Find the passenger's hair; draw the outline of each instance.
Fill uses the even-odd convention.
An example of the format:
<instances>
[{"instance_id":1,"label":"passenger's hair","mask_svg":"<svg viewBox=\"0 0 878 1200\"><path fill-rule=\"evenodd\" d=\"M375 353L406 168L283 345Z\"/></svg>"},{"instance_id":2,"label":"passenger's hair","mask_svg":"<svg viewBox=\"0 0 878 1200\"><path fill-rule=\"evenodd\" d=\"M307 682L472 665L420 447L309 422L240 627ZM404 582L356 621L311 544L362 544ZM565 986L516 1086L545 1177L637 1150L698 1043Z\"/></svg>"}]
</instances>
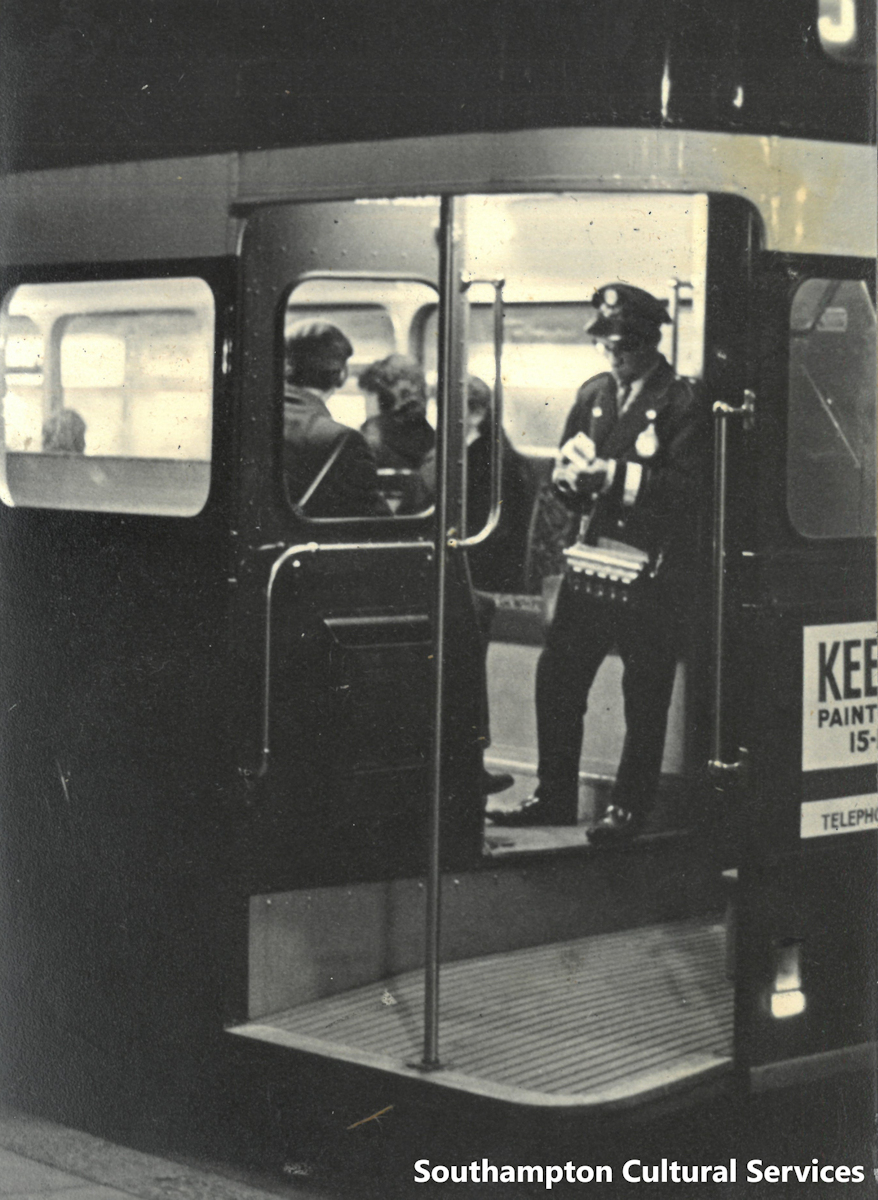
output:
<instances>
[{"instance_id":1,"label":"passenger's hair","mask_svg":"<svg viewBox=\"0 0 878 1200\"><path fill-rule=\"evenodd\" d=\"M481 378L469 374L467 382L467 409L470 420L474 422L474 427L480 437L489 434L492 428L491 400L492 396L491 390Z\"/></svg>"},{"instance_id":2,"label":"passenger's hair","mask_svg":"<svg viewBox=\"0 0 878 1200\"><path fill-rule=\"evenodd\" d=\"M467 393L468 407L470 411L482 410L486 412L490 410L492 393L490 388L481 378L472 375L468 376Z\"/></svg>"},{"instance_id":3,"label":"passenger's hair","mask_svg":"<svg viewBox=\"0 0 878 1200\"><path fill-rule=\"evenodd\" d=\"M427 399L426 381L422 369L413 358L394 353L371 364L359 375L358 384L362 391L376 394L382 413L414 402L425 407Z\"/></svg>"},{"instance_id":4,"label":"passenger's hair","mask_svg":"<svg viewBox=\"0 0 878 1200\"><path fill-rule=\"evenodd\" d=\"M45 453L85 454L86 423L79 413L72 409L63 408L47 418L42 429L42 448Z\"/></svg>"},{"instance_id":5,"label":"passenger's hair","mask_svg":"<svg viewBox=\"0 0 878 1200\"><path fill-rule=\"evenodd\" d=\"M285 381L291 385L326 391L340 387L346 378L347 361L353 353L353 348L349 340L339 328L327 322L313 321L298 324L287 334L285 342Z\"/></svg>"}]
</instances>

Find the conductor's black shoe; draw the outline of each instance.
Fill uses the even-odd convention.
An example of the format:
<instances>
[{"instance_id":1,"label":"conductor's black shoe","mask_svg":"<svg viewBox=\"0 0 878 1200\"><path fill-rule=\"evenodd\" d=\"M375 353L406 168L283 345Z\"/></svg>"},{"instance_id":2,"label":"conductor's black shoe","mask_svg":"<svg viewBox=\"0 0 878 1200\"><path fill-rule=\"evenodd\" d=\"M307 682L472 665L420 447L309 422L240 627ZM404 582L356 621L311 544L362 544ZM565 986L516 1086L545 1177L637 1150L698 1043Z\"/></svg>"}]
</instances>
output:
<instances>
[{"instance_id":1,"label":"conductor's black shoe","mask_svg":"<svg viewBox=\"0 0 878 1200\"><path fill-rule=\"evenodd\" d=\"M572 825L577 823L575 814L562 812L557 805L548 802L537 796L532 796L510 809L487 809L486 817L496 826L515 828L522 827Z\"/></svg>"},{"instance_id":2,"label":"conductor's black shoe","mask_svg":"<svg viewBox=\"0 0 878 1200\"><path fill-rule=\"evenodd\" d=\"M507 772L493 773L483 768L482 775L482 793L486 796L497 794L504 791L513 786L515 779L513 775Z\"/></svg>"},{"instance_id":3,"label":"conductor's black shoe","mask_svg":"<svg viewBox=\"0 0 878 1200\"><path fill-rule=\"evenodd\" d=\"M620 806L609 805L603 817L588 833L589 843L596 847L629 845L640 830L642 822L635 814Z\"/></svg>"}]
</instances>

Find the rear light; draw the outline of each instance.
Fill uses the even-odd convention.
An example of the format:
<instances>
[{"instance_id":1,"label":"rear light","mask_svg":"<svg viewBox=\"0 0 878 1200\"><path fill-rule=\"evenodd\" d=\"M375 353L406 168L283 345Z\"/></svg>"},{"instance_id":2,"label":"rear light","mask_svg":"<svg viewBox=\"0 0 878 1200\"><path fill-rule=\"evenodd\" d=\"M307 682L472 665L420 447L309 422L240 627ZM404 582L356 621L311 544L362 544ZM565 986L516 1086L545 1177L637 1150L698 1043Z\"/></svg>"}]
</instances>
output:
<instances>
[{"instance_id":1,"label":"rear light","mask_svg":"<svg viewBox=\"0 0 878 1200\"><path fill-rule=\"evenodd\" d=\"M801 987L801 942L793 939L786 939L775 944L774 951L775 973L773 987L770 999L770 1008L773 1017L781 1019L799 1015L806 1009L806 999Z\"/></svg>"}]
</instances>

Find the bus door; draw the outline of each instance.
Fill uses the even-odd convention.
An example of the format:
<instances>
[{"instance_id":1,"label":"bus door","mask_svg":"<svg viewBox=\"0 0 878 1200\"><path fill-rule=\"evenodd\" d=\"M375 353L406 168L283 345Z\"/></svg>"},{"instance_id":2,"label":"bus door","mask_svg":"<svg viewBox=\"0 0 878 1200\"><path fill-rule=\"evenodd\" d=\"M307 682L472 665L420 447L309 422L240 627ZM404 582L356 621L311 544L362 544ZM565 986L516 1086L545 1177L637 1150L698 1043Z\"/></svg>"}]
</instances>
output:
<instances>
[{"instance_id":1,"label":"bus door","mask_svg":"<svg viewBox=\"0 0 878 1200\"><path fill-rule=\"evenodd\" d=\"M436 351L424 348L424 328L436 329L440 252L440 201L416 198L275 205L250 213L243 241L244 311L239 462L241 505L235 547L237 680L235 731L246 812L246 876L251 893L422 873L426 861L435 685L434 487L437 447L429 420L437 387ZM445 619L450 647L445 671L444 864L459 865L478 858L481 833L481 745L483 650L470 591L460 571L446 588ZM311 395L297 400L284 350L292 331L331 325L342 332L353 347L346 379L322 401L319 382L310 381ZM357 386L365 368L402 354L407 365L406 420L385 422L372 393ZM363 462L369 467L366 438L376 454L377 472L363 485ZM299 455L310 455L308 479L298 469ZM461 390L459 385L444 390L459 407ZM298 442L290 440L289 420L298 421ZM461 493L451 470L450 494ZM461 527L451 512L449 527Z\"/></svg>"},{"instance_id":2,"label":"bus door","mask_svg":"<svg viewBox=\"0 0 878 1200\"><path fill-rule=\"evenodd\" d=\"M758 250L758 234L743 206L712 200L710 267L718 301L709 338L715 430L714 611L714 696L711 761L714 796L738 810L737 1054L755 1089L800 1082L809 1071L857 1064L876 1031L871 986L875 930L876 730L878 703L875 614L875 265L862 260L771 254Z\"/></svg>"},{"instance_id":3,"label":"bus door","mask_svg":"<svg viewBox=\"0 0 878 1200\"><path fill-rule=\"evenodd\" d=\"M474 619L464 554L476 554L497 516L498 447L522 461L530 449L549 461L582 382L606 371L605 357L587 334L595 288L617 278L631 281L668 300L677 281L689 283L692 303L679 306L673 336L662 344L680 372L697 378L703 369L708 197L623 193L504 193L446 198L270 206L249 215L244 248L238 658L240 730L248 831L249 993L233 1034L312 1053L319 1040L328 1057L359 1056L365 1044L361 1028L340 1033L332 1004L361 986L390 990L377 1009L362 992L348 998L381 1018L378 1069L409 1074L412 1064L454 1066L459 1087L496 1097L495 1083L516 1080L513 1093L531 1105L537 1089L552 1107L642 1102L731 1072L731 988L724 979L723 928L716 919L717 890L693 854L689 830L669 823L624 856L590 851L582 828L545 845L584 852L481 869L486 608ZM358 355L367 320L386 329L381 354L392 348L389 284L425 299L409 319L409 352L424 365L429 384L435 362L438 403L435 515L309 516L307 498L283 496L283 340L302 320L331 322L346 332ZM464 396L471 375L493 393L494 464L487 528L469 530ZM513 646L495 691L490 734L533 713L537 646ZM531 976L541 986L557 977L525 953L558 942L558 990L550 1001L528 998ZM619 663L595 709L615 730L622 723ZM513 1036L491 1004L506 1004L509 979L522 980ZM689 801L690 755L669 773L675 797ZM457 974L485 964L492 980L468 991ZM685 660L679 675L686 723L696 724ZM430 795L437 789L432 746L440 746L441 819L437 821ZM501 1029L495 1066L484 1064L484 1036ZM425 899L427 944L406 917ZM425 1014L422 1058L413 1032L422 985ZM453 881L440 898L436 867L455 865ZM519 758L517 787L531 786L535 765ZM329 396L330 409L342 396L353 431L355 392ZM583 1042L571 1049L566 1031L583 1028ZM448 987L437 988L441 956ZM588 731L590 745L600 743L600 727Z\"/></svg>"}]
</instances>

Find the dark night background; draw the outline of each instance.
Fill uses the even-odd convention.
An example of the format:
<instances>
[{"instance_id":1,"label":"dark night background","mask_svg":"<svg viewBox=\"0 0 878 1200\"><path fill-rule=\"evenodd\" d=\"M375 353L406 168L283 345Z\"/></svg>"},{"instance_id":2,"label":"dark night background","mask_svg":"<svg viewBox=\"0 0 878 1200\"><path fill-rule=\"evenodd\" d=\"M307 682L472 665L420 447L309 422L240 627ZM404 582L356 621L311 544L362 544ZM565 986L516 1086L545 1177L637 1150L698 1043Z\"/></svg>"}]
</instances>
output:
<instances>
[{"instance_id":1,"label":"dark night background","mask_svg":"<svg viewBox=\"0 0 878 1200\"><path fill-rule=\"evenodd\" d=\"M682 0L478 0L67 0L5 0L0 15L0 170L13 171L90 162L208 153L224 150L479 130L594 123L786 132L826 138L868 140L872 137L874 100L852 111L842 91L849 68L828 60L815 41L816 1ZM667 60L672 80L670 112L661 118L660 80ZM739 113L730 103L740 85L748 100ZM872 68L866 68L864 97L872 96Z\"/></svg>"}]
</instances>

